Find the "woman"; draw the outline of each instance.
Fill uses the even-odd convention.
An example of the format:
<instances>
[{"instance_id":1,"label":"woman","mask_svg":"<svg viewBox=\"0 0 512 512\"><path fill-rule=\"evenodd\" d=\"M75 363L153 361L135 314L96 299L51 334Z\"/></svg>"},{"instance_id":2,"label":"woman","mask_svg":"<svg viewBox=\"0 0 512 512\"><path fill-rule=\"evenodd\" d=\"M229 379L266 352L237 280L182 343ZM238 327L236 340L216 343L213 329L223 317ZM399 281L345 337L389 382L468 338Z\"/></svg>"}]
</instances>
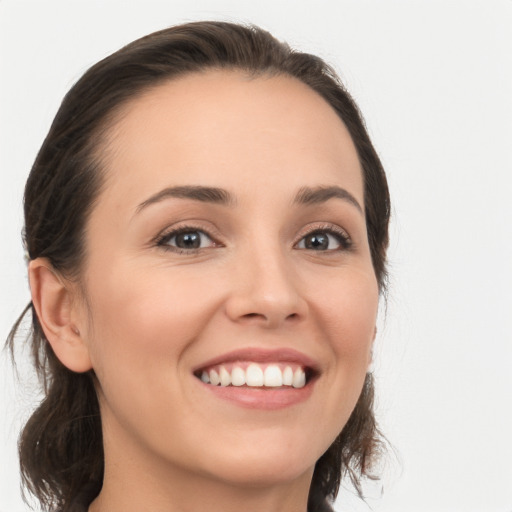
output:
<instances>
[{"instance_id":1,"label":"woman","mask_svg":"<svg viewBox=\"0 0 512 512\"><path fill-rule=\"evenodd\" d=\"M293 51L259 28L216 22L200 22L169 28L136 41L92 67L66 96L28 178L25 195L26 246L28 251L33 331L31 338L36 369L44 378L46 397L27 424L21 436L20 453L24 483L46 509L65 511L215 510L329 511L343 475L348 474L357 487L378 455L379 439L372 409L373 387L370 366L379 296L384 287L390 201L385 176L356 107L331 69L317 57ZM11 345L20 320L10 335Z\"/></svg>"}]
</instances>

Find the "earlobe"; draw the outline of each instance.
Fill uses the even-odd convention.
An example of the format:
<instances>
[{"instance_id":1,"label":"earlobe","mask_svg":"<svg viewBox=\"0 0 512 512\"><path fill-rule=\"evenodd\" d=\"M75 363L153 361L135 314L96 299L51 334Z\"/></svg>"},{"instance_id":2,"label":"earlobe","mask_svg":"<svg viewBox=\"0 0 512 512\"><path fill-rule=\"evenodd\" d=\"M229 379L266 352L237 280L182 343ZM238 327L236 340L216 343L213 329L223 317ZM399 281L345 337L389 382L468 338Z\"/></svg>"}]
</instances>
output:
<instances>
[{"instance_id":1,"label":"earlobe","mask_svg":"<svg viewBox=\"0 0 512 512\"><path fill-rule=\"evenodd\" d=\"M372 341L369 353L369 355L367 367L367 373L373 373L375 369L374 350L374 346L377 333L377 327L375 327Z\"/></svg>"},{"instance_id":2,"label":"earlobe","mask_svg":"<svg viewBox=\"0 0 512 512\"><path fill-rule=\"evenodd\" d=\"M32 301L42 328L58 359L69 369L76 372L84 372L90 370L92 366L88 348L80 332L79 328L74 321L74 313L75 302L70 284L56 271L48 260L44 258L37 258L29 263L29 277Z\"/></svg>"}]
</instances>

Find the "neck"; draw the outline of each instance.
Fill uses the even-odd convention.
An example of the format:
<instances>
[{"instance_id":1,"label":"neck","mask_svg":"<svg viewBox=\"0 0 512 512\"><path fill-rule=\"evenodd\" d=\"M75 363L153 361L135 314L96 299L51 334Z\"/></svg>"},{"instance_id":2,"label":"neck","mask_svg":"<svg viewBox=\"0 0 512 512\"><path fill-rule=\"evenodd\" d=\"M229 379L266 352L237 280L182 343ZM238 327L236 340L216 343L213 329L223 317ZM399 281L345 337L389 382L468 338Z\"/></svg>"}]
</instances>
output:
<instances>
[{"instance_id":1,"label":"neck","mask_svg":"<svg viewBox=\"0 0 512 512\"><path fill-rule=\"evenodd\" d=\"M235 485L213 479L193 477L187 479L183 473L178 476L175 472L166 471L165 483L160 475L134 474L126 478L119 474L106 477L102 491L91 505L89 512L138 512L142 510L150 510L154 512L201 512L205 510L212 512L238 512L242 510L248 512L306 512L308 493L311 476L305 475L293 482L270 485L251 486Z\"/></svg>"},{"instance_id":2,"label":"neck","mask_svg":"<svg viewBox=\"0 0 512 512\"><path fill-rule=\"evenodd\" d=\"M170 462L140 451L123 443L117 443L113 446L105 442L105 473L103 487L99 495L90 506L89 512L140 512L140 510L150 510L154 512L202 512L206 509L210 512L262 512L306 512L309 489L313 473L313 468L291 479L281 481L276 478L258 481L231 481L223 477L177 467ZM118 451L115 446L123 447Z\"/></svg>"}]
</instances>

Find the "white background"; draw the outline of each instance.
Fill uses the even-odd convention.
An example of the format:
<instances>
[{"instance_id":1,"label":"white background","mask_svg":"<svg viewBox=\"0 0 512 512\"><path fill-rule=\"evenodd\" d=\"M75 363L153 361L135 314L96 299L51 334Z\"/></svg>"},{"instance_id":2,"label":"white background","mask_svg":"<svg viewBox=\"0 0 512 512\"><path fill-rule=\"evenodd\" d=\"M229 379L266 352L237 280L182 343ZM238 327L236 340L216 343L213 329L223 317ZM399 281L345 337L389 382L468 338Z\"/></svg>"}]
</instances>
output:
<instances>
[{"instance_id":1,"label":"white background","mask_svg":"<svg viewBox=\"0 0 512 512\"><path fill-rule=\"evenodd\" d=\"M29 298L20 235L22 224L21 205L24 181L64 93L90 65L135 38L169 25L197 19L221 19L256 23L303 50L319 54L336 67L364 113L372 137L387 170L394 204L390 256L391 289L386 319L380 322L376 366L379 420L397 453L390 456L384 470L382 498L380 485L369 486L369 507L355 500L349 490L341 489L338 510L389 512L512 512L512 205L512 0L410 1L374 0L289 1L245 0L141 2L0 1L0 335L3 340ZM19 497L15 444L18 428L37 398L29 384L16 385L5 353L0 364L0 512L20 512L26 509Z\"/></svg>"}]
</instances>

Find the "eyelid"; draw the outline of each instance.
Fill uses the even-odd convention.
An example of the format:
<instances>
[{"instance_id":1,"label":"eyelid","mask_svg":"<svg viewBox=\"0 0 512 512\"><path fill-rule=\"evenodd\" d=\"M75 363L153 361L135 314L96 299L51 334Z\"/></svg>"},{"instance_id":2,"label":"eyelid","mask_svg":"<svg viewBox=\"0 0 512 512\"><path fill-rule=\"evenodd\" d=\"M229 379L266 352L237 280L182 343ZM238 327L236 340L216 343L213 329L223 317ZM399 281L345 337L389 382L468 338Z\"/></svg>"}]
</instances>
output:
<instances>
[{"instance_id":1,"label":"eyelid","mask_svg":"<svg viewBox=\"0 0 512 512\"><path fill-rule=\"evenodd\" d=\"M161 231L154 239L153 243L158 247L167 250L180 253L192 253L200 251L209 247L192 248L190 249L184 249L167 244L169 240L178 235L185 232L199 232L205 235L212 243L211 247L223 247L223 243L219 242L220 235L216 229L212 227L206 227L198 221L186 221L183 223L179 223L176 225L170 226Z\"/></svg>"},{"instance_id":2,"label":"eyelid","mask_svg":"<svg viewBox=\"0 0 512 512\"><path fill-rule=\"evenodd\" d=\"M211 226L206 227L201 221L184 221L180 223L168 227L164 229L154 238L153 242L157 247L175 252L192 253L200 251L208 247L204 247L195 249L183 249L169 245L166 242L183 232L192 231L197 231L202 233L210 239L212 243L212 247L224 247L224 244L220 241L221 237L220 233L215 227ZM345 229L336 224L326 222L310 223L301 229L293 244L294 249L308 235L317 232L327 232L338 237L342 248L329 250L323 252L333 252L341 250L347 250L351 248L353 244L351 237Z\"/></svg>"},{"instance_id":3,"label":"eyelid","mask_svg":"<svg viewBox=\"0 0 512 512\"><path fill-rule=\"evenodd\" d=\"M337 224L329 223L323 223L309 224L301 229L296 240L293 245L295 247L307 236L316 232L327 232L336 236L339 237L342 248L322 252L331 252L339 250L347 250L351 248L353 244L353 242L348 232Z\"/></svg>"}]
</instances>

